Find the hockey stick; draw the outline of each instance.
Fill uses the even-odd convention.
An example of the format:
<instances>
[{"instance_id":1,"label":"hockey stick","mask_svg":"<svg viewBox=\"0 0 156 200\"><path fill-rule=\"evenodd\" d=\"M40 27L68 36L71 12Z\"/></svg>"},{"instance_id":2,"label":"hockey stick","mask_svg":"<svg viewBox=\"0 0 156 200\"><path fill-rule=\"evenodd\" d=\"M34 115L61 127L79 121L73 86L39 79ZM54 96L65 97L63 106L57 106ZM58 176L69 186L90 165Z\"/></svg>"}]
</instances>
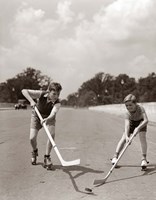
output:
<instances>
[{"instance_id":1,"label":"hockey stick","mask_svg":"<svg viewBox=\"0 0 156 200\"><path fill-rule=\"evenodd\" d=\"M129 141L128 141L123 149L120 154L118 158L114 164L111 168L108 173L105 177L106 178L100 179L95 179L93 183L95 185L100 185L105 183L108 178L111 174L114 169L121 158L128 147L131 143L134 137L135 137L135 133L134 132L131 136Z\"/></svg>"},{"instance_id":2,"label":"hockey stick","mask_svg":"<svg viewBox=\"0 0 156 200\"><path fill-rule=\"evenodd\" d=\"M71 161L65 161L62 157L52 137L50 133L48 128L47 127L45 122L44 121L43 126L48 137L58 157L63 167L64 166L68 166L79 165L80 163L80 159L75 160ZM43 119L37 107L36 106L34 108L36 113L37 113L38 116L41 122Z\"/></svg>"}]
</instances>

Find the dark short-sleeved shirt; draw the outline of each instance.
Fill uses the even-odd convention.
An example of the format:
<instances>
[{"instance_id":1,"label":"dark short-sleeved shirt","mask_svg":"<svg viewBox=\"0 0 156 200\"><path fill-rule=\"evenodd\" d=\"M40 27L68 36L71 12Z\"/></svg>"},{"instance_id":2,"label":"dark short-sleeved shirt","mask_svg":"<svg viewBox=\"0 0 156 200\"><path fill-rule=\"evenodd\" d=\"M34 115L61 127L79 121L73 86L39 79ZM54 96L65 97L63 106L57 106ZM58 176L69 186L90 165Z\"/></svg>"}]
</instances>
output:
<instances>
[{"instance_id":1,"label":"dark short-sleeved shirt","mask_svg":"<svg viewBox=\"0 0 156 200\"><path fill-rule=\"evenodd\" d=\"M43 92L40 97L37 101L37 104L36 105L43 119L44 118L45 118L49 116L55 104L60 103L60 100L58 99L53 103L52 101L48 101L46 94L46 92ZM34 128L38 130L42 128L42 126L38 117L34 109L32 111L31 123L30 127L34 129ZM56 122L55 116L51 121L51 125L55 126L55 120Z\"/></svg>"},{"instance_id":2,"label":"dark short-sleeved shirt","mask_svg":"<svg viewBox=\"0 0 156 200\"><path fill-rule=\"evenodd\" d=\"M48 99L46 95L46 92L43 92L40 97L41 98L37 99L37 103L36 105L39 111L42 116L42 117L46 117L49 116L55 104L60 103L60 101L58 98L55 102L49 101L48 100ZM35 111L33 109L32 113L36 115Z\"/></svg>"}]
</instances>

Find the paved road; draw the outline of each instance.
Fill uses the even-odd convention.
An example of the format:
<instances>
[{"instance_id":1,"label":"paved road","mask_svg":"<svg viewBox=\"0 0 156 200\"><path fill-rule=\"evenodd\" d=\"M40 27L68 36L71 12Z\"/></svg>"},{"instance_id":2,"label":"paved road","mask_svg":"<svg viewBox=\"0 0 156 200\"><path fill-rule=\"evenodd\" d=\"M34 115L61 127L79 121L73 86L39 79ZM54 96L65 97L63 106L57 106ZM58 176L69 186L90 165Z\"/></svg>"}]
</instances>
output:
<instances>
[{"instance_id":1,"label":"paved road","mask_svg":"<svg viewBox=\"0 0 156 200\"><path fill-rule=\"evenodd\" d=\"M81 158L81 162L80 166L66 167L61 167L60 162L53 151L52 156L54 168L51 172L46 170L42 167L43 157L45 151L46 137L44 130L39 133L38 142L39 152L38 165L32 166L30 163L31 150L29 142L29 134L30 110L22 110L18 111L12 110L0 111L0 156L1 160L0 165L0 200L77 200L81 199L86 200L93 200L91 199L101 200L105 199L110 200L152 200L156 199L155 181L156 181L156 126L151 124L148 128L148 158L150 162L148 171L144 172L140 171L140 160L141 156L140 149L140 144L137 136L119 163L120 168L114 170L112 174L104 185L94 189L94 193L89 195L84 192L84 187L92 187L93 180L96 178L102 178L106 176L111 166L110 159L114 153L115 148L123 130L123 119L116 116L98 112L80 109L61 109L57 116L56 137L56 143L64 159L69 160Z\"/></svg>"}]
</instances>

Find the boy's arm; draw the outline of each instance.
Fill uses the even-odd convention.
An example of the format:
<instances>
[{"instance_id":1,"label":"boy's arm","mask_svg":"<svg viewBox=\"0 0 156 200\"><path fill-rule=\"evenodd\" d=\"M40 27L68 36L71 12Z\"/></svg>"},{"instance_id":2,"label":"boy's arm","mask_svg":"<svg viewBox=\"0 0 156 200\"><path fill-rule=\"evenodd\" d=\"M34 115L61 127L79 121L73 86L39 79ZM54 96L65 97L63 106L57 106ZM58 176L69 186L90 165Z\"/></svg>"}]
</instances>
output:
<instances>
[{"instance_id":1,"label":"boy's arm","mask_svg":"<svg viewBox=\"0 0 156 200\"><path fill-rule=\"evenodd\" d=\"M127 139L129 137L129 133L130 125L129 119L126 118L125 121L125 135Z\"/></svg>"},{"instance_id":2,"label":"boy's arm","mask_svg":"<svg viewBox=\"0 0 156 200\"><path fill-rule=\"evenodd\" d=\"M32 99L36 99L40 97L42 93L42 91L38 90L34 90L24 89L23 88L22 93L30 103L32 107L33 106L36 105L35 101Z\"/></svg>"},{"instance_id":3,"label":"boy's arm","mask_svg":"<svg viewBox=\"0 0 156 200\"><path fill-rule=\"evenodd\" d=\"M56 104L55 104L50 114L47 118L43 119L42 123L45 122L46 122L47 125L49 121L50 122L53 118L54 119L61 106L61 105L62 104L58 103Z\"/></svg>"}]
</instances>

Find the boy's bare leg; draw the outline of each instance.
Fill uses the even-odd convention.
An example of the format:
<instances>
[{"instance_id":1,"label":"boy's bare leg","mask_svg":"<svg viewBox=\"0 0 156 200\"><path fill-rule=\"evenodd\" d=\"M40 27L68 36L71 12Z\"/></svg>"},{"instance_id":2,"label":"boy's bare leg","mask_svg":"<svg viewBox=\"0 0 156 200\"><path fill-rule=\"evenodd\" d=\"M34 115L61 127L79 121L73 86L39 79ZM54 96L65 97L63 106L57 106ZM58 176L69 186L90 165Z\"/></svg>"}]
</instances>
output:
<instances>
[{"instance_id":1,"label":"boy's bare leg","mask_svg":"<svg viewBox=\"0 0 156 200\"><path fill-rule=\"evenodd\" d=\"M31 128L30 131L30 141L33 151L32 152L32 156L31 161L32 165L36 165L37 158L38 154L37 143L37 138L38 130L34 129Z\"/></svg>"},{"instance_id":2,"label":"boy's bare leg","mask_svg":"<svg viewBox=\"0 0 156 200\"><path fill-rule=\"evenodd\" d=\"M47 141L46 149L46 153L44 157L44 167L48 168L46 169L51 169L52 165L52 164L51 160L50 155L52 149L52 145L49 139ZM49 132L50 132L53 139L55 138L55 126L48 126Z\"/></svg>"},{"instance_id":3,"label":"boy's bare leg","mask_svg":"<svg viewBox=\"0 0 156 200\"><path fill-rule=\"evenodd\" d=\"M35 150L37 149L37 140L38 130L36 129L32 129L31 127L30 132L30 143L34 151Z\"/></svg>"},{"instance_id":4,"label":"boy's bare leg","mask_svg":"<svg viewBox=\"0 0 156 200\"><path fill-rule=\"evenodd\" d=\"M147 164L148 164L146 157L147 153L147 145L146 136L146 132L145 131L143 132L139 132L140 144L141 142L142 156L141 167L144 172L147 168Z\"/></svg>"},{"instance_id":5,"label":"boy's bare leg","mask_svg":"<svg viewBox=\"0 0 156 200\"><path fill-rule=\"evenodd\" d=\"M142 159L146 159L147 151L147 143L146 136L146 132L139 132L139 136L141 145L142 153Z\"/></svg>"},{"instance_id":6,"label":"boy's bare leg","mask_svg":"<svg viewBox=\"0 0 156 200\"><path fill-rule=\"evenodd\" d=\"M125 134L123 134L122 138L120 140L117 145L115 154L112 160L112 164L115 164L118 157L125 144L126 140Z\"/></svg>"},{"instance_id":7,"label":"boy's bare leg","mask_svg":"<svg viewBox=\"0 0 156 200\"><path fill-rule=\"evenodd\" d=\"M46 155L50 155L52 149L52 145L49 139L47 140L46 151ZM55 126L48 126L49 132L50 132L53 139L55 139Z\"/></svg>"},{"instance_id":8,"label":"boy's bare leg","mask_svg":"<svg viewBox=\"0 0 156 200\"><path fill-rule=\"evenodd\" d=\"M119 142L117 146L116 151L117 157L119 155L124 146L126 142L126 138L124 133L123 135Z\"/></svg>"}]
</instances>

